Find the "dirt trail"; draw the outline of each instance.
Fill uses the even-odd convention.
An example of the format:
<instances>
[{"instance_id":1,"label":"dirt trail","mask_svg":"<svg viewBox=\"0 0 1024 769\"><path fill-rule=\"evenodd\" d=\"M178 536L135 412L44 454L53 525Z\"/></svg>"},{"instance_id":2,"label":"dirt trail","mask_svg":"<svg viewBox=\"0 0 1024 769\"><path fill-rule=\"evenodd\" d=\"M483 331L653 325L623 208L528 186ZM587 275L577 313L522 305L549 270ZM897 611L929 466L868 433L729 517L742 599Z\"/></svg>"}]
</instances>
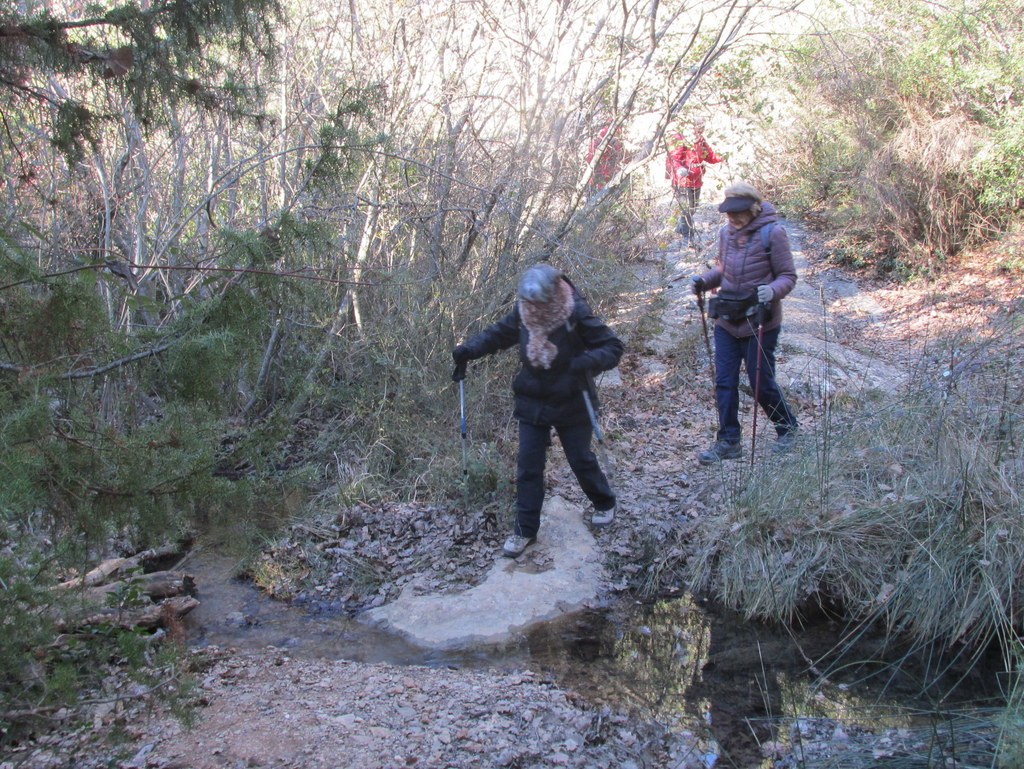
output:
<instances>
[{"instance_id":1,"label":"dirt trail","mask_svg":"<svg viewBox=\"0 0 1024 769\"><path fill-rule=\"evenodd\" d=\"M447 767L455 769L484 766L547 767L704 767L717 748L700 738L700 724L681 722L643 722L583 700L533 673L487 672L294 659L273 648L247 656L229 651L202 654L196 726L187 730L169 714L133 718L129 756L122 767L211 769L225 767ZM723 499L721 470L697 465L694 453L714 438L715 421L698 314L684 277L699 268L707 255L674 242L638 271L637 301L612 324L643 316L656 319L660 327L646 346L631 340L618 375L606 381L605 418L622 512L615 525L595 538L609 574L606 595L640 589L650 577L640 564L650 548L669 548L680 523L713 514ZM892 313L836 271L815 272L804 252L806 240L800 228L788 223L802 270L796 293L788 299L779 353L779 373L805 427L812 430L821 398L835 394L835 387L894 387L900 371L877 357L884 339L892 350L911 343L909 336L895 342L884 332ZM567 469L553 461L548 491L582 507L583 500ZM67 753L39 751L22 766L36 768L66 766ZM476 534L479 549L494 547L501 535L481 528ZM79 755L73 761L78 767L107 766L105 757ZM491 559L482 558L476 572L462 572L467 587L486 572ZM705 240L712 240L715 218L705 215ZM874 357L856 349L855 340L871 346ZM748 425L750 399L746 397L741 418Z\"/></svg>"}]
</instances>

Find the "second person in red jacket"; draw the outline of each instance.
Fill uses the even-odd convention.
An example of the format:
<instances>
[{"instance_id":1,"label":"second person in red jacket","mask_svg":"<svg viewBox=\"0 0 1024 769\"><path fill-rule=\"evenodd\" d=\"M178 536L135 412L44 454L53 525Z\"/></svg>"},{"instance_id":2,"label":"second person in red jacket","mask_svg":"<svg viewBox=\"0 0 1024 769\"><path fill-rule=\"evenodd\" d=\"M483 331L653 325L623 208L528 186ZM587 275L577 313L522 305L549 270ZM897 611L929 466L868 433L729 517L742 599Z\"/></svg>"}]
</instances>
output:
<instances>
[{"instance_id":1,"label":"second person in red jacket","mask_svg":"<svg viewBox=\"0 0 1024 769\"><path fill-rule=\"evenodd\" d=\"M722 159L711 147L704 136L704 119L698 118L693 121L692 129L693 139L689 140L680 133L676 133L669 139L669 148L666 158L666 178L670 180L675 198L680 212L676 232L686 237L691 236L694 230L694 221L693 216L699 201L706 165L720 163Z\"/></svg>"}]
</instances>

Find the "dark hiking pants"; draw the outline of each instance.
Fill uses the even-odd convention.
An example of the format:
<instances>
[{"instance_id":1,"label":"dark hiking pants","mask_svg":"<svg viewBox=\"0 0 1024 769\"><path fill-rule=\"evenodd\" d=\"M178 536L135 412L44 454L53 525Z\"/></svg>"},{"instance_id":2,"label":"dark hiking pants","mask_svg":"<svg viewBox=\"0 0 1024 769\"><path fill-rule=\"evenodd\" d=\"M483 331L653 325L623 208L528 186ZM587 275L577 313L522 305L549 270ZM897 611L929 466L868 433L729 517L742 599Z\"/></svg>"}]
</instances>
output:
<instances>
[{"instance_id":1,"label":"dark hiking pants","mask_svg":"<svg viewBox=\"0 0 1024 769\"><path fill-rule=\"evenodd\" d=\"M738 417L739 395L739 376L741 363L745 366L751 390L755 392L758 348L758 335L738 339L717 325L714 330L716 378L715 385L719 424L718 440L737 444L741 438L741 429ZM775 379L775 351L781 328L777 328L763 333L760 380L757 388L758 402L774 425L778 435L783 435L797 427L797 420L789 408Z\"/></svg>"},{"instance_id":2,"label":"dark hiking pants","mask_svg":"<svg viewBox=\"0 0 1024 769\"><path fill-rule=\"evenodd\" d=\"M514 533L527 537L536 537L540 524L540 515L544 499L544 480L547 450L551 443L551 426L520 422L517 476L517 514ZM616 499L591 447L592 429L590 424L555 427L569 464L577 479L583 492L594 506L595 510L603 511L615 506Z\"/></svg>"},{"instance_id":3,"label":"dark hiking pants","mask_svg":"<svg viewBox=\"0 0 1024 769\"><path fill-rule=\"evenodd\" d=\"M675 189L675 196L680 212L680 217L676 229L677 233L686 236L692 235L695 230L694 214L699 203L701 188L681 187Z\"/></svg>"}]
</instances>

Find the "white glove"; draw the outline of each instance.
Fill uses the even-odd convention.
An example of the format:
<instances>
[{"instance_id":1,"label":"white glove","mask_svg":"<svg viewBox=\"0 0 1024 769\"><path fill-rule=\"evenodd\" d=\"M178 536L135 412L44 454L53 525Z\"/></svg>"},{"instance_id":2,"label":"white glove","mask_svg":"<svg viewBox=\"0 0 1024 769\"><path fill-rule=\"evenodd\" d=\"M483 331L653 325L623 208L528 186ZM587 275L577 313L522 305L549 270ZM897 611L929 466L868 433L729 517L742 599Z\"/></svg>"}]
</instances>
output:
<instances>
[{"instance_id":1,"label":"white glove","mask_svg":"<svg viewBox=\"0 0 1024 769\"><path fill-rule=\"evenodd\" d=\"M774 291L769 285L761 285L757 287L757 299L759 303L770 303L774 297Z\"/></svg>"}]
</instances>

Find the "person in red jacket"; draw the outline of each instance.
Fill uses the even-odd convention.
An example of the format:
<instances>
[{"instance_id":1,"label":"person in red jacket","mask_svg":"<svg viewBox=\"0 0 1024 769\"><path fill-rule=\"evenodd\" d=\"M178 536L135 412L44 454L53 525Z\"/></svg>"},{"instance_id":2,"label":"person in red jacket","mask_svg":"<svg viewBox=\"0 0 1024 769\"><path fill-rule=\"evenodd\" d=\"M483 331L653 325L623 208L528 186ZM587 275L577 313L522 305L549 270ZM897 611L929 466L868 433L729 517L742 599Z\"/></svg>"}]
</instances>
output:
<instances>
[{"instance_id":1,"label":"person in red jacket","mask_svg":"<svg viewBox=\"0 0 1024 769\"><path fill-rule=\"evenodd\" d=\"M588 189L594 192L604 187L618 172L624 158L624 148L621 139L621 128L618 128L605 140L613 124L609 123L603 127L591 141L584 161L589 165L604 143L603 149L595 164L593 173L588 184Z\"/></svg>"},{"instance_id":2,"label":"person in red jacket","mask_svg":"<svg viewBox=\"0 0 1024 769\"><path fill-rule=\"evenodd\" d=\"M670 138L669 150L666 156L666 178L670 179L676 201L680 210L680 217L675 231L688 238L694 231L694 221L693 216L699 201L706 164L716 164L721 162L721 157L711 148L704 135L704 119L696 118L692 124L693 140L689 140L680 133L676 133Z\"/></svg>"}]
</instances>

